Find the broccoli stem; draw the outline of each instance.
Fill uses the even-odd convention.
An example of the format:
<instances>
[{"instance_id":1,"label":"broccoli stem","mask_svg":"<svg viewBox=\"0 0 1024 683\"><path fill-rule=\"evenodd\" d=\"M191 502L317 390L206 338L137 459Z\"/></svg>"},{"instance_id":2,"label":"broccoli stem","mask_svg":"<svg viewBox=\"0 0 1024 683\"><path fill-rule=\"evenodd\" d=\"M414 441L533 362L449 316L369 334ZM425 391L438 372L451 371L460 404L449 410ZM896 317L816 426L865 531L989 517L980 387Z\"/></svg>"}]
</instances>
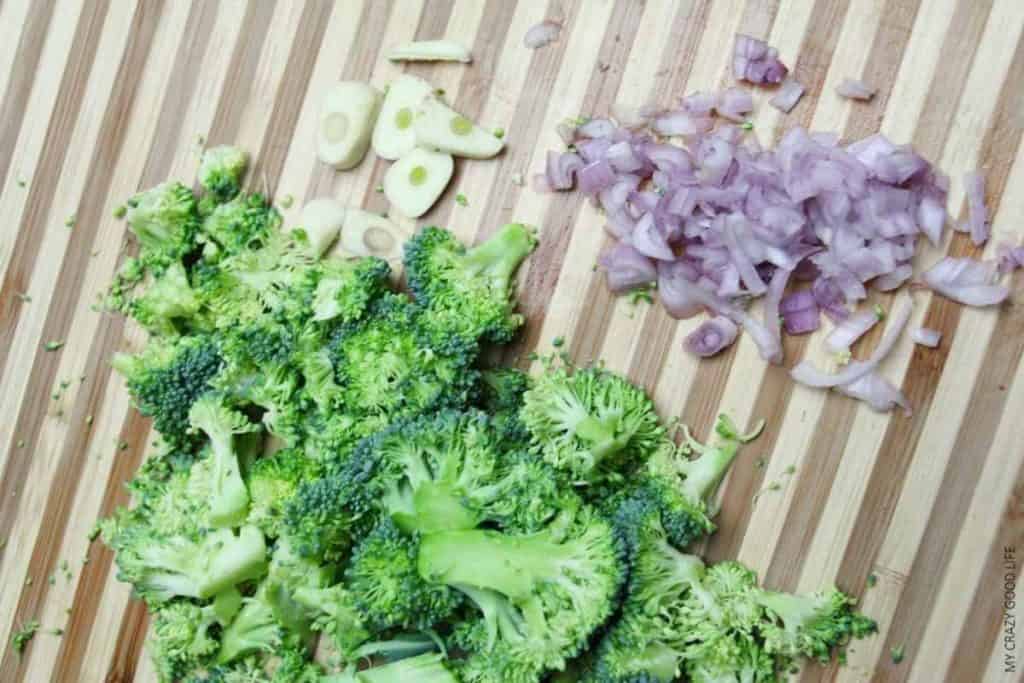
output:
<instances>
[{"instance_id":1,"label":"broccoli stem","mask_svg":"<svg viewBox=\"0 0 1024 683\"><path fill-rule=\"evenodd\" d=\"M216 533L208 538L216 547L205 576L199 583L199 597L206 598L219 594L239 583L259 576L266 569L266 546L262 532L256 527L247 525L241 528L237 537L227 529ZM224 535L224 540L219 539L219 535Z\"/></svg>"},{"instance_id":2,"label":"broccoli stem","mask_svg":"<svg viewBox=\"0 0 1024 683\"><path fill-rule=\"evenodd\" d=\"M514 600L524 600L532 594L537 577L553 576L557 573L560 560L567 555L567 545L554 542L549 535L545 533L517 536L475 529L433 533L423 537L419 559L419 572L426 580L493 590Z\"/></svg>"},{"instance_id":3,"label":"broccoli stem","mask_svg":"<svg viewBox=\"0 0 1024 683\"><path fill-rule=\"evenodd\" d=\"M758 603L779 617L782 621L787 632L794 634L798 632L817 615L821 608L816 597L764 590L758 590L756 599Z\"/></svg>"},{"instance_id":4,"label":"broccoli stem","mask_svg":"<svg viewBox=\"0 0 1024 683\"><path fill-rule=\"evenodd\" d=\"M480 523L479 516L467 508L462 502L462 497L453 492L447 485L431 482L425 482L418 487L413 495L414 517L398 512L394 517L399 527L408 532L417 531L424 533L456 529L472 529Z\"/></svg>"},{"instance_id":5,"label":"broccoli stem","mask_svg":"<svg viewBox=\"0 0 1024 683\"><path fill-rule=\"evenodd\" d=\"M375 667L361 671L355 677L362 683L405 683L410 680L419 683L457 683L457 678L444 666L442 654L425 654L390 663L383 666Z\"/></svg>"},{"instance_id":6,"label":"broccoli stem","mask_svg":"<svg viewBox=\"0 0 1024 683\"><path fill-rule=\"evenodd\" d=\"M506 287L517 267L534 248L534 239L527 226L517 223L511 223L504 226L491 238L468 251L465 255L463 263L469 272L489 277L495 286Z\"/></svg>"}]
</instances>

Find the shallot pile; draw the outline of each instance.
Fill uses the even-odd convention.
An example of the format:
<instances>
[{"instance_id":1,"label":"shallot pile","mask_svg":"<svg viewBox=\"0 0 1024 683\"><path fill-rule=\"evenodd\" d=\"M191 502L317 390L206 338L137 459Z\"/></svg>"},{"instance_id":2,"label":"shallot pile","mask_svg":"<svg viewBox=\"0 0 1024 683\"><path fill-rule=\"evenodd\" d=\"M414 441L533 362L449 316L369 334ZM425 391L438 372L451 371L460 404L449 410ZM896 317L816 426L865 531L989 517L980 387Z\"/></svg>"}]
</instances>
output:
<instances>
[{"instance_id":1,"label":"shallot pile","mask_svg":"<svg viewBox=\"0 0 1024 683\"><path fill-rule=\"evenodd\" d=\"M569 151L548 151L545 173L534 176L534 187L541 191L579 189L603 210L614 245L600 257L610 289L617 293L656 285L662 304L673 318L687 318L707 309L714 316L687 340L687 349L700 356L713 355L734 342L737 324L752 335L765 361L782 363L781 326L792 335L817 330L821 312L838 323L851 316L850 307L866 297L869 284L882 291L896 290L913 276L912 261L920 235L938 245L945 227L948 178L907 145L896 145L880 133L846 145L833 133L812 133L800 127L789 130L774 149L762 149L744 119L753 109L752 97L741 89L731 88L722 93L696 93L682 98L679 108L668 111L644 110L560 126ZM1006 248L998 265L967 259L945 259L923 275L923 283L943 295L969 305L993 305L1005 300L1009 289L996 283L1000 273L1018 267L1018 251ZM787 73L775 54L742 40L734 65L737 76L757 82L778 82ZM980 174L967 183L969 216L965 229L979 245L989 234ZM878 379L871 363L858 365L846 383L814 377L818 386L830 385L852 395L871 392ZM765 296L763 319L748 314L747 302ZM862 315L847 336L852 343L865 329ZM904 405L902 398L883 401L869 400L872 405ZM786 295L787 287L798 281L808 284Z\"/></svg>"}]
</instances>

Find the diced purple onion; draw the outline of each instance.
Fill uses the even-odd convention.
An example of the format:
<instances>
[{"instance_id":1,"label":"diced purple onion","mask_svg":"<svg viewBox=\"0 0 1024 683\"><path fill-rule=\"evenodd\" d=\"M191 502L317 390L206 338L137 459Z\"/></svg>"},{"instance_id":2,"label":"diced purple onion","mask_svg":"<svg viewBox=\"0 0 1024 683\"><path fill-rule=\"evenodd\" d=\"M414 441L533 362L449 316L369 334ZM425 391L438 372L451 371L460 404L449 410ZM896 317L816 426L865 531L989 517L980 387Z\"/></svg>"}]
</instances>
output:
<instances>
[{"instance_id":1,"label":"diced purple onion","mask_svg":"<svg viewBox=\"0 0 1024 683\"><path fill-rule=\"evenodd\" d=\"M845 320L838 323L834 330L829 334L825 341L825 345L832 351L836 353L849 350L852 345L879 321L879 316L872 310L863 310L848 316Z\"/></svg>"},{"instance_id":2,"label":"diced purple onion","mask_svg":"<svg viewBox=\"0 0 1024 683\"><path fill-rule=\"evenodd\" d=\"M812 332L820 326L820 314L819 309L810 290L804 289L792 293L783 297L780 303L779 310L787 333L797 335Z\"/></svg>"},{"instance_id":3,"label":"diced purple onion","mask_svg":"<svg viewBox=\"0 0 1024 683\"><path fill-rule=\"evenodd\" d=\"M781 82L788 73L788 69L778 58L778 50L769 46L765 42L744 34L737 34L733 54L733 74L736 79L748 81L757 84L776 84Z\"/></svg>"},{"instance_id":4,"label":"diced purple onion","mask_svg":"<svg viewBox=\"0 0 1024 683\"><path fill-rule=\"evenodd\" d=\"M550 150L547 155L546 178L549 188L556 190L564 190L573 188L574 177L583 166L583 161L577 154L570 152L559 153Z\"/></svg>"},{"instance_id":5,"label":"diced purple onion","mask_svg":"<svg viewBox=\"0 0 1024 683\"><path fill-rule=\"evenodd\" d=\"M593 196L610 187L616 182L617 177L607 160L602 159L583 166L578 173L579 190L585 194Z\"/></svg>"},{"instance_id":6,"label":"diced purple onion","mask_svg":"<svg viewBox=\"0 0 1024 683\"><path fill-rule=\"evenodd\" d=\"M897 406L902 407L906 416L911 414L910 404L903 393L886 379L875 371L871 371L853 382L835 387L836 391L866 403L874 410L880 412L888 412Z\"/></svg>"},{"instance_id":7,"label":"diced purple onion","mask_svg":"<svg viewBox=\"0 0 1024 683\"><path fill-rule=\"evenodd\" d=\"M732 345L738 334L738 326L727 317L720 315L705 321L686 337L684 341L684 348L695 355L702 357L709 357L717 354Z\"/></svg>"},{"instance_id":8,"label":"diced purple onion","mask_svg":"<svg viewBox=\"0 0 1024 683\"><path fill-rule=\"evenodd\" d=\"M937 348L941 340L942 335L940 331L928 328L917 328L912 331L912 340L916 344L932 348Z\"/></svg>"},{"instance_id":9,"label":"diced purple onion","mask_svg":"<svg viewBox=\"0 0 1024 683\"><path fill-rule=\"evenodd\" d=\"M846 78L837 86L836 91L840 96L845 98L866 101L872 99L876 92L876 89L869 86L862 81Z\"/></svg>"},{"instance_id":10,"label":"diced purple onion","mask_svg":"<svg viewBox=\"0 0 1024 683\"><path fill-rule=\"evenodd\" d=\"M620 244L613 247L602 256L600 262L606 271L609 287L613 293L621 293L657 281L658 277L657 269L652 261L634 248L625 244Z\"/></svg>"},{"instance_id":11,"label":"diced purple onion","mask_svg":"<svg viewBox=\"0 0 1024 683\"><path fill-rule=\"evenodd\" d=\"M988 240L990 230L985 202L985 179L979 170L966 174L964 181L964 185L968 208L968 216L967 229L974 244L980 246Z\"/></svg>"},{"instance_id":12,"label":"diced purple onion","mask_svg":"<svg viewBox=\"0 0 1024 683\"><path fill-rule=\"evenodd\" d=\"M527 48L534 49L540 48L545 46L557 39L562 28L561 24L553 21L547 20L534 25L528 29L524 37L524 44Z\"/></svg>"},{"instance_id":13,"label":"diced purple onion","mask_svg":"<svg viewBox=\"0 0 1024 683\"><path fill-rule=\"evenodd\" d=\"M1001 304L1009 296L1009 288L994 283L998 274L997 265L993 262L982 262L974 259L946 257L939 261L922 275L922 279L926 285L936 292L948 298L963 304L973 306L989 306Z\"/></svg>"},{"instance_id":14,"label":"diced purple onion","mask_svg":"<svg viewBox=\"0 0 1024 683\"><path fill-rule=\"evenodd\" d=\"M802 85L792 79L788 79L782 85L774 96L768 101L771 105L785 113L789 113L796 105L802 97L805 91Z\"/></svg>"},{"instance_id":15,"label":"diced purple onion","mask_svg":"<svg viewBox=\"0 0 1024 683\"><path fill-rule=\"evenodd\" d=\"M743 122L753 110L754 104L752 96L747 92L738 88L732 87L721 93L716 108L716 112L721 116L735 122Z\"/></svg>"}]
</instances>

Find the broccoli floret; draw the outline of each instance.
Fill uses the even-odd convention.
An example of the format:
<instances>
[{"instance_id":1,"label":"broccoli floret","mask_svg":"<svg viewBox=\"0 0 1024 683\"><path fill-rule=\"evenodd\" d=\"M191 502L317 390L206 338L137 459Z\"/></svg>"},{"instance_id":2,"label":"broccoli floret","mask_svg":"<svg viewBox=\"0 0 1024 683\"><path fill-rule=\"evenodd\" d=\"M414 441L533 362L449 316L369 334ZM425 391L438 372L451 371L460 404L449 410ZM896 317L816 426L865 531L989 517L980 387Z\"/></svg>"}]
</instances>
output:
<instances>
[{"instance_id":1,"label":"broccoli floret","mask_svg":"<svg viewBox=\"0 0 1024 683\"><path fill-rule=\"evenodd\" d=\"M201 225L201 231L204 237L213 240L219 248L214 252L218 256L222 257L257 249L269 241L271 233L279 229L282 221L280 214L267 201L261 194L255 193L248 195L240 195L231 200L216 207L204 219Z\"/></svg>"},{"instance_id":2,"label":"broccoli floret","mask_svg":"<svg viewBox=\"0 0 1024 683\"><path fill-rule=\"evenodd\" d=\"M211 389L210 383L223 369L223 361L216 343L211 337L201 336L169 339L151 339L143 352L137 355L116 354L112 361L113 367L124 376L135 404L142 414L153 418L154 426L168 445L183 452L193 452L202 440L189 433L189 412L193 404Z\"/></svg>"},{"instance_id":3,"label":"broccoli floret","mask_svg":"<svg viewBox=\"0 0 1024 683\"><path fill-rule=\"evenodd\" d=\"M216 527L234 527L243 522L248 511L249 495L241 473L241 468L234 444L234 436L259 431L259 426L250 422L246 416L225 406L217 396L205 396L194 403L189 413L190 424L194 430L203 432L210 440L210 446L208 471L211 477L210 488L210 523Z\"/></svg>"},{"instance_id":4,"label":"broccoli floret","mask_svg":"<svg viewBox=\"0 0 1024 683\"><path fill-rule=\"evenodd\" d=\"M462 592L478 607L483 617L459 635L460 645L471 653L461 665L460 672L464 682L535 680L546 670L561 670L614 611L625 570L621 547L611 525L581 503L566 499L566 511L543 529L531 534L508 534L482 529L444 531L425 535L420 544L419 571L425 579L446 584Z\"/></svg>"},{"instance_id":5,"label":"broccoli floret","mask_svg":"<svg viewBox=\"0 0 1024 683\"><path fill-rule=\"evenodd\" d=\"M356 658L358 647L371 638L372 634L365 623L356 605L355 595L343 584L336 584L325 588L299 587L294 594L295 600L306 608L312 617L312 628L326 635L339 655L346 661Z\"/></svg>"},{"instance_id":6,"label":"broccoli floret","mask_svg":"<svg viewBox=\"0 0 1024 683\"><path fill-rule=\"evenodd\" d=\"M320 476L321 467L318 462L307 457L300 449L287 448L279 451L270 456L257 459L248 472L246 477L250 499L250 506L247 523L257 526L270 538L276 538L281 535L285 508L296 493L303 482L314 480Z\"/></svg>"},{"instance_id":7,"label":"broccoli floret","mask_svg":"<svg viewBox=\"0 0 1024 683\"><path fill-rule=\"evenodd\" d=\"M147 524L129 511L122 510L101 524L104 541L117 553L120 580L132 583L137 593L150 604L159 604L176 597L209 598L235 585L258 577L266 571L266 548L263 535L256 527L243 526L237 536L229 529L214 530L200 537L161 535L160 530Z\"/></svg>"},{"instance_id":8,"label":"broccoli floret","mask_svg":"<svg viewBox=\"0 0 1024 683\"><path fill-rule=\"evenodd\" d=\"M785 658L808 657L823 662L828 662L834 649L846 644L851 638L862 638L875 632L878 628L875 621L854 611L856 601L834 588L825 591L806 595L795 595L759 589L754 600L763 607L772 622L762 626L767 651Z\"/></svg>"},{"instance_id":9,"label":"broccoli floret","mask_svg":"<svg viewBox=\"0 0 1024 683\"><path fill-rule=\"evenodd\" d=\"M561 508L562 496L552 472L534 458L503 456L498 433L485 414L478 412L445 411L440 413L397 422L359 445L349 462L350 480L365 479L370 467L369 484L357 487L365 509L379 509L389 515L403 531L427 533L440 530L473 529L485 520L531 528L548 520Z\"/></svg>"},{"instance_id":10,"label":"broccoli floret","mask_svg":"<svg viewBox=\"0 0 1024 683\"><path fill-rule=\"evenodd\" d=\"M610 499L612 508L625 498L637 498L656 506L660 511L662 524L675 547L684 547L703 536L713 533L716 527L712 520L717 511L712 499L721 481L734 461L741 445L755 438L760 428L750 434L740 435L729 416L720 415L715 426L716 442L708 446L699 443L686 431L686 439L680 448L660 448L648 461L646 470L633 479L632 483Z\"/></svg>"},{"instance_id":11,"label":"broccoli floret","mask_svg":"<svg viewBox=\"0 0 1024 683\"><path fill-rule=\"evenodd\" d=\"M356 606L370 628L377 632L392 628L425 630L434 627L449 617L461 603L461 595L447 586L424 582L416 567L420 540L418 534L404 534L390 519L384 519L373 531L356 546L345 572L345 582L355 599Z\"/></svg>"},{"instance_id":12,"label":"broccoli floret","mask_svg":"<svg viewBox=\"0 0 1024 683\"><path fill-rule=\"evenodd\" d=\"M531 434L534 451L577 483L593 483L609 480L618 481L630 467L645 460L667 444L666 430L661 424L651 401L643 391L622 378L600 367L568 368L549 357L544 371L524 395L521 419Z\"/></svg>"},{"instance_id":13,"label":"broccoli floret","mask_svg":"<svg viewBox=\"0 0 1024 683\"><path fill-rule=\"evenodd\" d=\"M155 278L142 295L132 300L128 307L128 312L144 327L152 334L163 335L174 335L181 332L180 324L186 324L199 311L200 303L191 287L183 265L179 262L175 262L166 268L160 276Z\"/></svg>"},{"instance_id":14,"label":"broccoli floret","mask_svg":"<svg viewBox=\"0 0 1024 683\"><path fill-rule=\"evenodd\" d=\"M206 149L203 154L198 173L199 182L203 189L214 197L216 201L226 201L238 194L248 163L248 155L245 151L235 147L226 145Z\"/></svg>"},{"instance_id":15,"label":"broccoli floret","mask_svg":"<svg viewBox=\"0 0 1024 683\"><path fill-rule=\"evenodd\" d=\"M453 335L473 340L481 339L498 343L507 343L523 323L523 316L513 313L512 278L520 263L535 247L536 241L528 228L521 224L508 224L487 241L469 250L448 231L437 227L427 227L406 243L404 260L409 286L418 305L426 309L427 324L432 334L440 338L447 338Z\"/></svg>"},{"instance_id":16,"label":"broccoli floret","mask_svg":"<svg viewBox=\"0 0 1024 683\"><path fill-rule=\"evenodd\" d=\"M334 474L302 483L297 492L286 505L281 534L300 556L319 559L325 562L336 562L351 548L354 542L372 523L360 506L352 504L360 498L360 488L366 483L346 472Z\"/></svg>"},{"instance_id":17,"label":"broccoli floret","mask_svg":"<svg viewBox=\"0 0 1024 683\"><path fill-rule=\"evenodd\" d=\"M529 445L529 433L519 416L523 401L523 396L530 386L531 381L528 374L516 368L496 368L483 371L482 376L480 407L490 415L496 427L501 434L504 446L509 449L527 449Z\"/></svg>"},{"instance_id":18,"label":"broccoli floret","mask_svg":"<svg viewBox=\"0 0 1024 683\"><path fill-rule=\"evenodd\" d=\"M219 641L211 629L215 624L227 625L241 606L242 597L237 590L231 589L216 597L212 603L201 606L189 600L176 600L157 609L148 645L159 680L169 683L183 679L186 675L207 664L218 651L220 646Z\"/></svg>"},{"instance_id":19,"label":"broccoli floret","mask_svg":"<svg viewBox=\"0 0 1024 683\"><path fill-rule=\"evenodd\" d=\"M166 182L135 195L126 202L129 227L138 238L142 248L142 260L150 265L176 261L193 251L198 224L197 203L191 190L178 182Z\"/></svg>"},{"instance_id":20,"label":"broccoli floret","mask_svg":"<svg viewBox=\"0 0 1024 683\"><path fill-rule=\"evenodd\" d=\"M367 315L356 322L342 325L333 333L330 343L330 356L342 394L342 401L348 411L360 415L383 416L389 419L447 406L463 406L473 398L478 372L471 367L478 353L477 345L450 338L444 343L431 343L423 334L416 308L403 296L389 293L374 300Z\"/></svg>"},{"instance_id":21,"label":"broccoli floret","mask_svg":"<svg viewBox=\"0 0 1024 683\"><path fill-rule=\"evenodd\" d=\"M312 301L313 321L339 321L343 323L353 322L366 314L372 302L388 291L388 279L390 275L390 266L385 260L374 257L360 259L348 260L330 258L319 262L318 279Z\"/></svg>"},{"instance_id":22,"label":"broccoli floret","mask_svg":"<svg viewBox=\"0 0 1024 683\"><path fill-rule=\"evenodd\" d=\"M261 652L272 653L283 646L288 635L278 622L261 586L254 596L243 600L243 605L233 620L222 632L220 646L216 659L219 664L228 664L248 655Z\"/></svg>"}]
</instances>

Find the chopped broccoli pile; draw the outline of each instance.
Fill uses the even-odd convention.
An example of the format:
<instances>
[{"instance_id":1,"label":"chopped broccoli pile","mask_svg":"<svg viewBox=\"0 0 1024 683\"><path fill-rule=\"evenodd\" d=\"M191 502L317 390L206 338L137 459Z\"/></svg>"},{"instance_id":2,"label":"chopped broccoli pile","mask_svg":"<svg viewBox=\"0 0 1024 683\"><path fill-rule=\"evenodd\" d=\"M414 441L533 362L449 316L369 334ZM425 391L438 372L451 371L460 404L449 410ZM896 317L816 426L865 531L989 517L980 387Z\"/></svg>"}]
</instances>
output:
<instances>
[{"instance_id":1,"label":"chopped broccoli pile","mask_svg":"<svg viewBox=\"0 0 1024 683\"><path fill-rule=\"evenodd\" d=\"M242 191L247 155L236 148L216 147L202 157L198 195L181 183L166 182L127 201L126 219L140 246L109 288L108 305L136 320L150 334L144 349L112 359L140 413L152 418L159 445L129 483L132 503L98 524L103 540L116 554L118 573L153 612L149 649L160 680L220 683L531 683L550 679L595 681L774 681L800 657L827 660L834 648L870 632L874 623L854 611L851 599L836 590L795 597L759 588L753 573L732 561L706 568L685 546L714 531L715 492L747 436L723 416L706 447L689 436L677 446L644 392L604 367L575 367L552 356L537 375L485 363L494 344L508 343L524 321L515 311L514 275L536 243L530 229L513 223L472 249L441 228L426 227L405 245L408 294L392 285L389 265L381 259L315 259L263 196Z\"/></svg>"}]
</instances>

